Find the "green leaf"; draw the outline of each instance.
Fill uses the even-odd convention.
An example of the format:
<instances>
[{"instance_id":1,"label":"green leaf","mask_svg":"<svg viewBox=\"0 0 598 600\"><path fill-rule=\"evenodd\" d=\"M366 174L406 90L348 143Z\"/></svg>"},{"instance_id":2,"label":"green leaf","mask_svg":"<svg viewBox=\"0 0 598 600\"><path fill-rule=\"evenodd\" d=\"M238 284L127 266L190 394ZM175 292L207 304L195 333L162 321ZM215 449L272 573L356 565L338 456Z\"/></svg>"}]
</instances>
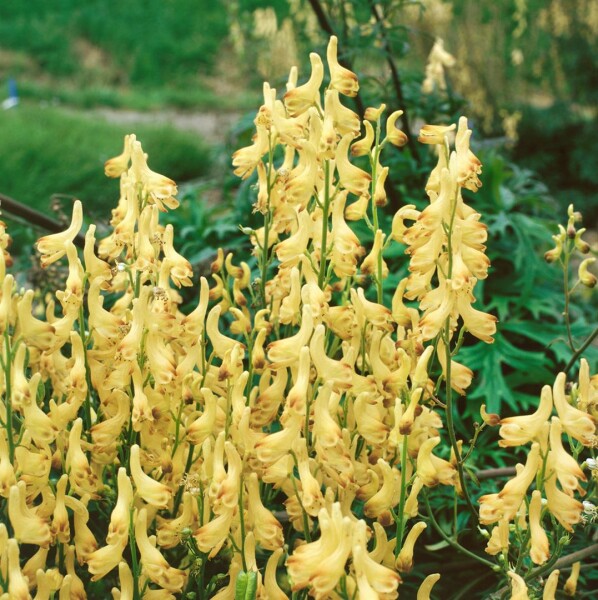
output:
<instances>
[{"instance_id":1,"label":"green leaf","mask_svg":"<svg viewBox=\"0 0 598 600\"><path fill-rule=\"evenodd\" d=\"M235 600L255 600L257 591L257 572L253 571L248 572L241 571L238 574L235 586Z\"/></svg>"}]
</instances>

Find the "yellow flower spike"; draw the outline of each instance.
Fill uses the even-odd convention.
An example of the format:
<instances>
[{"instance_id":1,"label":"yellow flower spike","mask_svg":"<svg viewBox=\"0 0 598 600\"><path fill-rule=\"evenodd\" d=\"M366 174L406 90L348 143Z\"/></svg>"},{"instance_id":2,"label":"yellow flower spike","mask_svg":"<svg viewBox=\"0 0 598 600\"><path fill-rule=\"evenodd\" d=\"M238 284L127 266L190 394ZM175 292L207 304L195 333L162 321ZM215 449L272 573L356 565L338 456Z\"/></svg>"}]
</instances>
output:
<instances>
[{"instance_id":1,"label":"yellow flower spike","mask_svg":"<svg viewBox=\"0 0 598 600\"><path fill-rule=\"evenodd\" d=\"M22 335L26 343L41 350L47 350L53 347L55 328L50 324L37 319L32 314L32 303L34 295L33 290L27 290L17 303L18 332Z\"/></svg>"},{"instance_id":2,"label":"yellow flower spike","mask_svg":"<svg viewBox=\"0 0 598 600\"><path fill-rule=\"evenodd\" d=\"M81 439L83 424L82 419L78 418L74 422L69 434L69 443L65 463L65 469L69 474L69 480L73 488L79 496L87 493L94 499L99 498L98 489L101 483L93 472L86 456L81 447Z\"/></svg>"},{"instance_id":3,"label":"yellow flower spike","mask_svg":"<svg viewBox=\"0 0 598 600\"><path fill-rule=\"evenodd\" d=\"M531 536L530 556L534 564L541 565L545 563L550 557L550 549L548 537L542 526L541 520L542 506L542 498L540 490L533 490L529 509L529 525Z\"/></svg>"},{"instance_id":4,"label":"yellow flower spike","mask_svg":"<svg viewBox=\"0 0 598 600\"><path fill-rule=\"evenodd\" d=\"M546 580L543 591L542 600L556 600L556 593L560 572L558 569L552 571Z\"/></svg>"},{"instance_id":5,"label":"yellow flower spike","mask_svg":"<svg viewBox=\"0 0 598 600\"><path fill-rule=\"evenodd\" d=\"M65 503L66 487L67 487L69 478L65 472L60 478L56 486L56 497L51 526L51 531L54 539L61 543L66 544L70 541L71 536L69 518Z\"/></svg>"},{"instance_id":6,"label":"yellow flower spike","mask_svg":"<svg viewBox=\"0 0 598 600\"><path fill-rule=\"evenodd\" d=\"M482 170L482 165L478 158L471 152L469 144L472 131L467 128L467 117L460 117L455 142L455 148L456 162L455 166L456 172L456 179L459 185L475 193L482 184L478 177Z\"/></svg>"},{"instance_id":7,"label":"yellow flower spike","mask_svg":"<svg viewBox=\"0 0 598 600\"><path fill-rule=\"evenodd\" d=\"M395 562L395 568L400 572L409 572L413 566L413 553L415 544L418 538L427 526L422 520L412 526L404 541L400 551Z\"/></svg>"},{"instance_id":8,"label":"yellow flower spike","mask_svg":"<svg viewBox=\"0 0 598 600\"><path fill-rule=\"evenodd\" d=\"M554 405L562 425L563 430L569 435L586 446L591 446L595 443L596 437L596 423L592 416L576 408L570 404L565 394L566 374L562 372L558 374L553 387L553 395Z\"/></svg>"},{"instance_id":9,"label":"yellow flower spike","mask_svg":"<svg viewBox=\"0 0 598 600\"><path fill-rule=\"evenodd\" d=\"M446 90L446 81L444 72L445 68L454 66L456 61L454 57L444 49L444 43L441 38L437 38L428 57L428 61L426 65L425 72L426 76L422 84L422 94L431 94L436 88L442 91Z\"/></svg>"},{"instance_id":10,"label":"yellow flower spike","mask_svg":"<svg viewBox=\"0 0 598 600\"><path fill-rule=\"evenodd\" d=\"M337 58L338 44L338 40L336 36L331 36L327 48L327 60L330 73L330 87L336 90L340 93L347 96L352 97L356 96L359 90L359 85L357 76L351 71L340 65Z\"/></svg>"},{"instance_id":11,"label":"yellow flower spike","mask_svg":"<svg viewBox=\"0 0 598 600\"><path fill-rule=\"evenodd\" d=\"M259 483L258 478L256 473L252 473L244 479L247 491L247 515L248 521L251 526L256 540L264 549L276 551L283 548L284 540L282 526L270 511L263 504L260 496ZM278 558L282 555L280 551Z\"/></svg>"},{"instance_id":12,"label":"yellow flower spike","mask_svg":"<svg viewBox=\"0 0 598 600\"><path fill-rule=\"evenodd\" d=\"M324 73L324 67L321 59L319 55L315 53L310 53L311 71L310 79L304 85L290 89L284 96L284 103L288 112L291 117L296 117L306 111L310 107L319 103L319 92Z\"/></svg>"},{"instance_id":13,"label":"yellow flower spike","mask_svg":"<svg viewBox=\"0 0 598 600\"><path fill-rule=\"evenodd\" d=\"M370 586L376 595L373 597L396 597L398 585L401 581L400 576L395 572L389 568L380 564L372 556L368 551L367 546L367 527L365 521L359 520L354 524L353 531L353 541L352 554L357 582L361 594L363 584Z\"/></svg>"},{"instance_id":14,"label":"yellow flower spike","mask_svg":"<svg viewBox=\"0 0 598 600\"><path fill-rule=\"evenodd\" d=\"M112 178L120 177L129 167L131 152L131 144L136 141L136 136L133 134L129 134L124 136L124 145L123 152L117 156L107 160L104 165L105 175Z\"/></svg>"},{"instance_id":15,"label":"yellow flower spike","mask_svg":"<svg viewBox=\"0 0 598 600\"><path fill-rule=\"evenodd\" d=\"M351 146L350 151L351 155L355 157L364 156L369 154L375 139L375 133L373 128L371 124L368 120L364 120L363 124L365 128L365 134L363 138L355 142Z\"/></svg>"},{"instance_id":16,"label":"yellow flower spike","mask_svg":"<svg viewBox=\"0 0 598 600\"><path fill-rule=\"evenodd\" d=\"M207 523L195 531L193 535L198 547L202 552L209 553L210 558L217 555L225 541L227 540L233 520L237 513L237 509L229 509L214 517Z\"/></svg>"},{"instance_id":17,"label":"yellow flower spike","mask_svg":"<svg viewBox=\"0 0 598 600\"><path fill-rule=\"evenodd\" d=\"M329 511L323 507L318 516L321 532L321 536L317 541L298 546L287 560L286 564L292 583L292 590L296 591L310 586L312 595L323 597L334 589L345 572L345 565L351 551L352 543L352 523L349 517L343 517L341 511L339 503L335 503Z\"/></svg>"},{"instance_id":18,"label":"yellow flower spike","mask_svg":"<svg viewBox=\"0 0 598 600\"><path fill-rule=\"evenodd\" d=\"M491 536L485 549L485 552L491 555L496 555L502 552L507 552L509 545L509 526L510 522L504 518L499 521L498 525L493 528Z\"/></svg>"},{"instance_id":19,"label":"yellow flower spike","mask_svg":"<svg viewBox=\"0 0 598 600\"><path fill-rule=\"evenodd\" d=\"M171 567L158 549L151 544L147 534L147 509L143 508L138 511L135 521L135 539L139 550L142 572L155 584L171 592L181 592L186 582L187 575L184 571Z\"/></svg>"},{"instance_id":20,"label":"yellow flower spike","mask_svg":"<svg viewBox=\"0 0 598 600\"><path fill-rule=\"evenodd\" d=\"M456 125L454 123L449 126L435 125L423 125L419 134L418 141L421 143L433 145L441 145L445 144L446 136L452 131L456 129Z\"/></svg>"},{"instance_id":21,"label":"yellow flower spike","mask_svg":"<svg viewBox=\"0 0 598 600\"><path fill-rule=\"evenodd\" d=\"M511 580L511 600L529 600L528 589L526 585L525 580L519 575L512 571L509 571L507 574Z\"/></svg>"},{"instance_id":22,"label":"yellow flower spike","mask_svg":"<svg viewBox=\"0 0 598 600\"><path fill-rule=\"evenodd\" d=\"M596 286L598 279L594 274L590 273L588 269L589 265L594 263L596 259L592 257L583 260L580 264L578 270L578 277L581 283L587 287L592 288Z\"/></svg>"},{"instance_id":23,"label":"yellow flower spike","mask_svg":"<svg viewBox=\"0 0 598 600\"><path fill-rule=\"evenodd\" d=\"M431 450L440 443L440 437L432 437L424 442L421 446L417 458L417 467L416 472L426 486L431 487L438 484L449 485L454 485L456 477L456 469L451 463L434 455Z\"/></svg>"},{"instance_id":24,"label":"yellow flower spike","mask_svg":"<svg viewBox=\"0 0 598 600\"><path fill-rule=\"evenodd\" d=\"M336 158L336 167L338 174L340 183L342 187L357 196L367 196L369 199L369 187L371 180L371 176L367 173L350 163L347 155L350 144L353 138L353 133L346 133L338 144L335 156Z\"/></svg>"},{"instance_id":25,"label":"yellow flower spike","mask_svg":"<svg viewBox=\"0 0 598 600\"><path fill-rule=\"evenodd\" d=\"M130 462L131 476L135 485L137 494L147 503L158 508L167 508L169 502L171 498L171 490L165 485L148 476L142 469L140 459L140 447L136 444L130 448Z\"/></svg>"},{"instance_id":26,"label":"yellow flower spike","mask_svg":"<svg viewBox=\"0 0 598 600\"><path fill-rule=\"evenodd\" d=\"M550 386L545 386L542 388L540 401L536 412L530 415L522 415L504 418L500 420L501 427L498 433L503 439L498 442L500 447L521 446L533 440L537 441L539 437L543 424L549 420L553 407L552 394Z\"/></svg>"},{"instance_id":27,"label":"yellow flower spike","mask_svg":"<svg viewBox=\"0 0 598 600\"><path fill-rule=\"evenodd\" d=\"M237 344L243 348L245 346L239 342L220 333L218 326L218 324L222 310L221 306L217 305L210 310L206 322L205 330L211 342L215 354L222 359L225 357L227 351L232 350Z\"/></svg>"},{"instance_id":28,"label":"yellow flower spike","mask_svg":"<svg viewBox=\"0 0 598 600\"><path fill-rule=\"evenodd\" d=\"M416 600L430 600L430 595L433 587L441 577L440 574L429 574L424 580L418 589Z\"/></svg>"},{"instance_id":29,"label":"yellow flower spike","mask_svg":"<svg viewBox=\"0 0 598 600\"><path fill-rule=\"evenodd\" d=\"M10 488L8 502L8 516L13 529L13 535L19 543L32 544L43 547L48 547L51 542L52 536L50 528L46 520L39 517L32 509L27 506L26 499L26 487L25 482L21 480Z\"/></svg>"},{"instance_id":30,"label":"yellow flower spike","mask_svg":"<svg viewBox=\"0 0 598 600\"><path fill-rule=\"evenodd\" d=\"M8 587L7 585L8 597L12 600L29 600L31 597L29 593L29 587L26 579L21 571L19 557L19 546L16 539L8 539L7 544L8 570Z\"/></svg>"},{"instance_id":31,"label":"yellow flower spike","mask_svg":"<svg viewBox=\"0 0 598 600\"><path fill-rule=\"evenodd\" d=\"M71 222L68 228L63 232L52 234L41 238L36 242L37 249L41 255L41 265L44 268L57 261L65 255L68 244L73 242L82 227L83 221L83 214L82 205L80 200L74 200Z\"/></svg>"},{"instance_id":32,"label":"yellow flower spike","mask_svg":"<svg viewBox=\"0 0 598 600\"><path fill-rule=\"evenodd\" d=\"M390 114L386 122L386 140L394 145L398 147L402 147L408 142L408 138L406 134L394 126L397 120L403 113L401 109Z\"/></svg>"},{"instance_id":33,"label":"yellow flower spike","mask_svg":"<svg viewBox=\"0 0 598 600\"><path fill-rule=\"evenodd\" d=\"M550 431L550 451L547 464L549 469L554 471L564 492L572 496L575 490L579 489L579 480L586 482L587 479L576 460L569 454L565 450L562 443L562 427L559 418L554 415L551 420Z\"/></svg>"},{"instance_id":34,"label":"yellow flower spike","mask_svg":"<svg viewBox=\"0 0 598 600\"><path fill-rule=\"evenodd\" d=\"M401 475L399 471L390 466L387 462L382 459L378 459L377 464L382 473L383 481L381 488L364 504L364 514L371 518L376 518L397 505L400 499L400 485Z\"/></svg>"},{"instance_id":35,"label":"yellow flower spike","mask_svg":"<svg viewBox=\"0 0 598 600\"><path fill-rule=\"evenodd\" d=\"M314 321L310 305L304 305L302 311L301 326L295 335L272 342L267 348L269 360L273 363L272 367L276 369L294 364L297 358L297 348L307 346L314 330Z\"/></svg>"}]
</instances>

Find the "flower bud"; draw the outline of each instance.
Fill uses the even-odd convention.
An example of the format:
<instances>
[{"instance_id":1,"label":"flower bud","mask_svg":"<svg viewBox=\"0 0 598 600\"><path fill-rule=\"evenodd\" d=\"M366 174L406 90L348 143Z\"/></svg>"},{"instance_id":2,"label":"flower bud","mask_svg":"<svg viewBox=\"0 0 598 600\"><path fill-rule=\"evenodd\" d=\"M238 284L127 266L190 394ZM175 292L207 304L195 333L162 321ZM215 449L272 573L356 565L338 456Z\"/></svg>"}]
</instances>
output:
<instances>
[{"instance_id":1,"label":"flower bud","mask_svg":"<svg viewBox=\"0 0 598 600\"><path fill-rule=\"evenodd\" d=\"M572 566L571 574L566 581L564 587L564 591L567 596L575 596L579 574L580 572L581 562L577 560Z\"/></svg>"}]
</instances>

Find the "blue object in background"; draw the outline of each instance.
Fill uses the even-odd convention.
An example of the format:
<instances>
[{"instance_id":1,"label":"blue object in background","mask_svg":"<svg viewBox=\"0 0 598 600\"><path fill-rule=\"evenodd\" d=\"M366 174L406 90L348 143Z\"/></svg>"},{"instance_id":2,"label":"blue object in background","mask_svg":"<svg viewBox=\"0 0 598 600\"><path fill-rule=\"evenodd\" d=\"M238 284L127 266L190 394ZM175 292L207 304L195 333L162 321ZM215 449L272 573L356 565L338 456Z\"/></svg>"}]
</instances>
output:
<instances>
[{"instance_id":1,"label":"blue object in background","mask_svg":"<svg viewBox=\"0 0 598 600\"><path fill-rule=\"evenodd\" d=\"M16 81L13 77L8 80L8 97L2 103L2 108L6 110L14 107L18 105L19 101Z\"/></svg>"}]
</instances>

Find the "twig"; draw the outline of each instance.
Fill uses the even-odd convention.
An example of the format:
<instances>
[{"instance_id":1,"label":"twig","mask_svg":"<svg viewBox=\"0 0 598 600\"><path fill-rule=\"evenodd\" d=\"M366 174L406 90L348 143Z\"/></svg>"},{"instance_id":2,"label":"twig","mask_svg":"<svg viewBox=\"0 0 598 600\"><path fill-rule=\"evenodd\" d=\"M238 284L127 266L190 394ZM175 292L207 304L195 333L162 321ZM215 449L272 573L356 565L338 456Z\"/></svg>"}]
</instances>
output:
<instances>
[{"instance_id":1,"label":"twig","mask_svg":"<svg viewBox=\"0 0 598 600\"><path fill-rule=\"evenodd\" d=\"M19 217L30 223L53 233L59 233L65 230L65 226L57 221L32 208L25 205L5 195L0 193L0 204L2 209L14 216ZM85 244L85 237L81 234L77 234L74 240L75 245L83 249Z\"/></svg>"},{"instance_id":2,"label":"twig","mask_svg":"<svg viewBox=\"0 0 598 600\"><path fill-rule=\"evenodd\" d=\"M406 103L403 91L402 84L398 70L392 56L392 49L388 40L382 17L379 12L376 4L371 0L370 1L371 12L381 29L381 38L386 56L386 60L391 73L391 77L399 106L403 113L401 117L404 129L406 130L408 141L408 145L414 158L419 165L420 158L418 149L412 135Z\"/></svg>"},{"instance_id":3,"label":"twig","mask_svg":"<svg viewBox=\"0 0 598 600\"><path fill-rule=\"evenodd\" d=\"M504 467L500 468L493 468L476 471L475 474L478 480L489 479L512 476L516 474L516 469L513 467Z\"/></svg>"},{"instance_id":4,"label":"twig","mask_svg":"<svg viewBox=\"0 0 598 600\"><path fill-rule=\"evenodd\" d=\"M569 371L579 357L598 335L598 326L588 337L584 342L581 347L576 350L567 364L564 370L565 374Z\"/></svg>"}]
</instances>

